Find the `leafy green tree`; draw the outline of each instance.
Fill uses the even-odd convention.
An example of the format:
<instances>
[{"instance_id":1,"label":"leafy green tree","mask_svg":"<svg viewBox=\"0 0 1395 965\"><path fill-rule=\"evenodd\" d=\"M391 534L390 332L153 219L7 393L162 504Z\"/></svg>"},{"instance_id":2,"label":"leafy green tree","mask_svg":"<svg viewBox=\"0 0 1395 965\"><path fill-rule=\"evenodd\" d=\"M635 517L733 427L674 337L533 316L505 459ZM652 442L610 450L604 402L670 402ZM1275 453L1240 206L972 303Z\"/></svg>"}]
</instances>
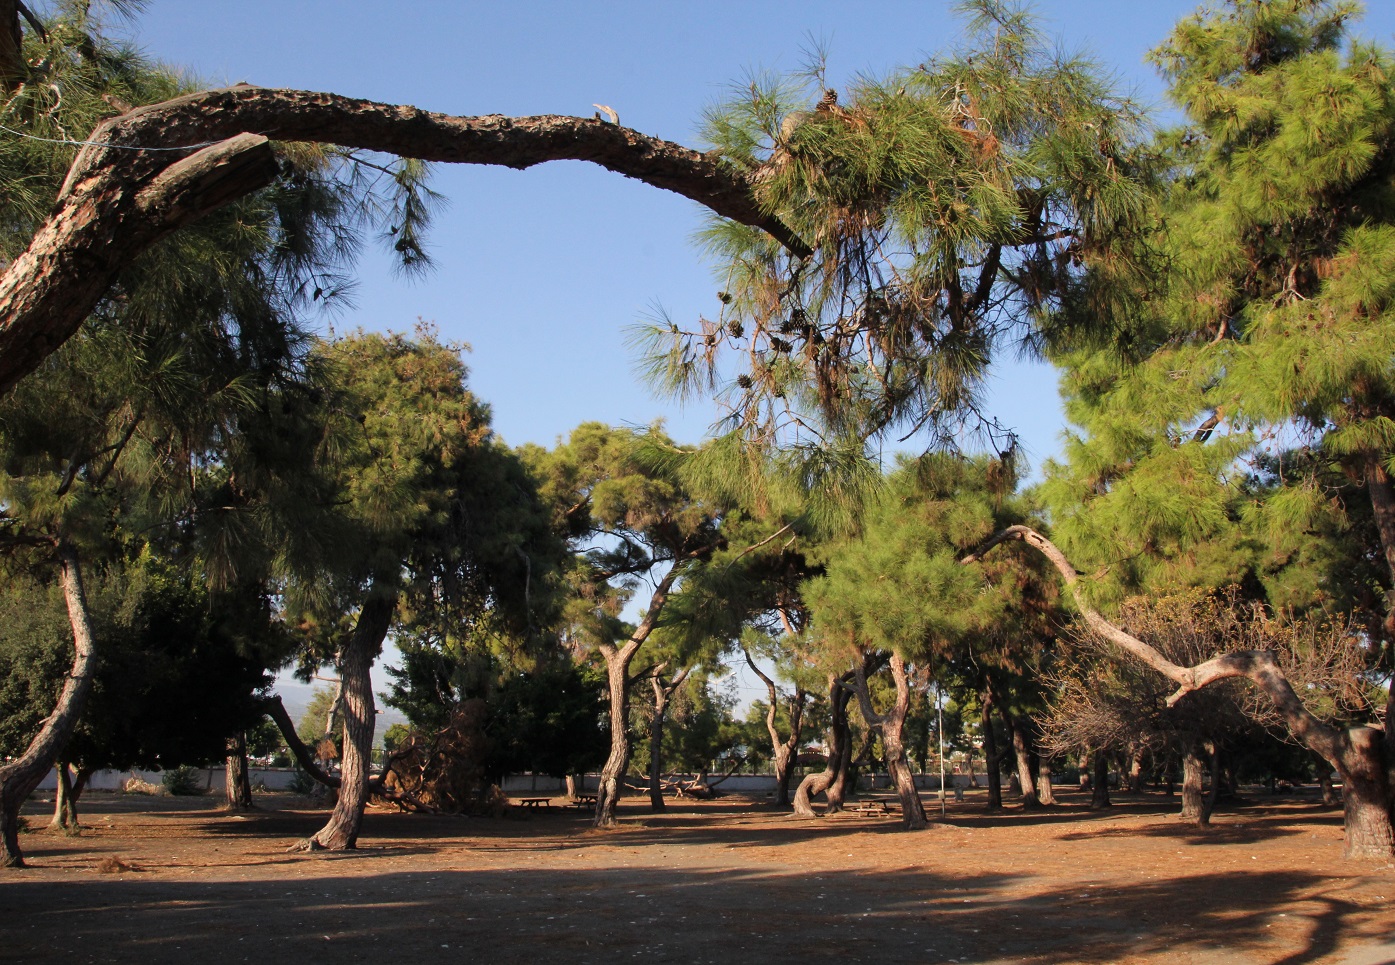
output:
<instances>
[{"instance_id":1,"label":"leafy green tree","mask_svg":"<svg viewBox=\"0 0 1395 965\"><path fill-rule=\"evenodd\" d=\"M1102 264L1093 285L1113 290L1117 309L1111 338L1081 338L1067 354L1070 417L1083 428L1046 494L1066 556L1088 571L1107 567L1109 576L1086 587L1096 604L1107 605L1143 588L1235 586L1276 608L1365 610L1375 673L1389 674L1394 623L1387 597L1395 581L1395 503L1386 467L1392 457L1392 241L1391 145L1395 122L1389 51L1348 38L1351 5L1303 0L1237 3L1184 20L1154 56L1187 120L1183 129L1160 136L1159 150L1171 166L1158 227L1138 237L1133 251L1157 270L1127 275ZM1347 853L1389 855L1395 847L1390 815L1395 736L1352 719L1349 727L1311 729L1296 706L1292 725L1315 736L1332 765L1347 776ZM1088 329L1081 306L1065 303L1061 327L1081 335Z\"/></svg>"},{"instance_id":2,"label":"leafy green tree","mask_svg":"<svg viewBox=\"0 0 1395 965\"><path fill-rule=\"evenodd\" d=\"M761 79L710 112L705 133L729 164L752 179L759 201L813 247L812 255L788 254L736 221L716 222L704 238L717 259L722 290L713 316L687 326L665 319L641 333L652 381L680 395L717 390L730 402L730 424L761 441L805 453L810 472L847 475L867 439L893 441L916 431L931 445L948 442L964 421L978 421L984 374L1000 349L1045 335L1040 324L1078 274L1081 258L1107 249L1146 216L1138 107L1114 94L1093 64L1062 56L1037 32L1026 12L1013 4L983 0L969 5L969 45L884 78L862 77L841 92L830 88L819 63L804 78Z\"/></svg>"},{"instance_id":3,"label":"leafy green tree","mask_svg":"<svg viewBox=\"0 0 1395 965\"><path fill-rule=\"evenodd\" d=\"M830 551L825 575L813 580L807 590L814 626L830 658L853 665L852 685L865 720L879 731L887 767L898 790L906 829L924 828L926 820L909 765L904 735L914 677L927 680L932 664L969 639L1019 636L1039 640L1050 638L1055 593L1028 560L1013 560L998 581L985 586L981 577L958 565L958 556L1010 520L1022 517L1023 509L1011 501L1012 469L1001 461L972 461L946 456L929 456L907 462L888 479L885 493L865 519L863 532ZM889 708L879 713L873 706L866 667L873 656L890 668L895 696Z\"/></svg>"},{"instance_id":4,"label":"leafy green tree","mask_svg":"<svg viewBox=\"0 0 1395 965\"><path fill-rule=\"evenodd\" d=\"M126 566L106 568L91 589L90 614L95 639L100 640L104 656L95 673L91 695L58 760L61 785L70 765L77 771L77 786L67 787L54 817L61 826L76 826L78 797L87 775L101 768L171 769L184 764L202 765L224 755L228 737L254 725L260 716L259 693L271 683L267 668L281 664L289 648L289 636L280 630L265 596L242 589L212 593L192 574L167 561L146 556ZM8 617L0 631L0 657L8 683L0 700L0 716L6 723L0 753L17 756L57 697L72 640L64 603L56 589L25 580L10 582L3 603Z\"/></svg>"},{"instance_id":5,"label":"leafy green tree","mask_svg":"<svg viewBox=\"0 0 1395 965\"><path fill-rule=\"evenodd\" d=\"M525 452L545 498L554 508L555 528L569 535L578 554L570 577L573 593L566 615L567 634L579 647L592 648L606 661L611 749L601 772L595 821L598 827L611 826L632 751L629 718L631 667L636 655L666 618L669 599L692 571L704 565L725 541L718 527L719 509L698 499L685 486L674 456L684 452L657 430L641 433L588 423L576 428L566 443L549 453L536 448ZM635 593L648 593L639 622L629 625L622 617L622 609Z\"/></svg>"},{"instance_id":6,"label":"leafy green tree","mask_svg":"<svg viewBox=\"0 0 1395 965\"><path fill-rule=\"evenodd\" d=\"M517 463L490 434L487 408L468 391L459 347L442 344L425 328L414 336L358 334L319 346L316 357L329 373L328 385L311 420L323 420L314 469L328 517L320 554L296 562L287 595L319 648L310 651L310 664L332 659L342 681L343 751L338 799L327 825L301 845L306 848L351 849L356 842L367 798L375 713L369 671L393 625L451 635L469 631L519 632L533 620L533 556L545 560L549 536L543 516L532 534L513 525L532 512L533 498Z\"/></svg>"}]
</instances>

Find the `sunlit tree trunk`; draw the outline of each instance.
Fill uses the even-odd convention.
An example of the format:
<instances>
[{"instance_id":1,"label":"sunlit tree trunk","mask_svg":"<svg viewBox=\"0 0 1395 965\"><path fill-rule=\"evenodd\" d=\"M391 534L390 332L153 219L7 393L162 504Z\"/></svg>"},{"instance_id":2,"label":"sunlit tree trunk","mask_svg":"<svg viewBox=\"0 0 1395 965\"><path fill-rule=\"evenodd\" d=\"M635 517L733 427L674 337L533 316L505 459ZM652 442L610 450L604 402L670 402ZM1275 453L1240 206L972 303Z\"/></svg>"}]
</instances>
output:
<instances>
[{"instance_id":1,"label":"sunlit tree trunk","mask_svg":"<svg viewBox=\"0 0 1395 965\"><path fill-rule=\"evenodd\" d=\"M376 707L371 685L370 670L381 649L396 608L396 593L375 593L370 590L343 653L340 668L343 692L344 736L339 791L329 821L315 835L295 846L301 850L344 850L356 847L368 798L373 737L376 723Z\"/></svg>"}]
</instances>

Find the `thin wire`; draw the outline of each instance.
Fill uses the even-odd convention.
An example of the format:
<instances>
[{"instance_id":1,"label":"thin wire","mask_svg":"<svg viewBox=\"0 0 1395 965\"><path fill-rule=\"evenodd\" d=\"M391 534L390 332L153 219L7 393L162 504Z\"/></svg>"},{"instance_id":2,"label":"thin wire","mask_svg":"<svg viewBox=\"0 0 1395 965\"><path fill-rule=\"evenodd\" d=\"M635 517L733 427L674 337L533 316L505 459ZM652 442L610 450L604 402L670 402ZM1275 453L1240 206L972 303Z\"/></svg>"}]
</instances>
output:
<instances>
[{"instance_id":1,"label":"thin wire","mask_svg":"<svg viewBox=\"0 0 1395 965\"><path fill-rule=\"evenodd\" d=\"M211 146L222 142L219 141L207 141L189 145L166 147L145 147L87 140L53 139L25 133L0 124L0 131L22 138L53 144L77 146L91 146L121 150L138 151L184 151Z\"/></svg>"}]
</instances>

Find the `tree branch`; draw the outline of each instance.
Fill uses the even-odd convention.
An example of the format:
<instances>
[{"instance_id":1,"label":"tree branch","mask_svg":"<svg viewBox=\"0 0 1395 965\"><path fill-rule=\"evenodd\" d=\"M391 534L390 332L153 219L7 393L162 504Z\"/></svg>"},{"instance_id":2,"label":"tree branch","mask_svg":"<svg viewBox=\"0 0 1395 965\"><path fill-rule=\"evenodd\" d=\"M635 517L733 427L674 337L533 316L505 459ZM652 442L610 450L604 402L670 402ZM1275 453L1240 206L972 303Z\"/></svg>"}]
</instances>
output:
<instances>
[{"instance_id":1,"label":"tree branch","mask_svg":"<svg viewBox=\"0 0 1395 965\"><path fill-rule=\"evenodd\" d=\"M100 123L74 161L49 219L0 279L0 395L6 392L76 331L125 267L166 234L208 212L270 184L277 170L268 139L329 143L430 161L500 165L521 170L551 160L583 160L695 200L721 216L765 230L801 258L811 249L777 219L762 210L746 177L716 157L596 119L548 115L518 118L500 116L459 117L329 94L243 86L202 92L135 109ZM10 22L0 23L0 75L4 75L4 41ZM14 8L0 0L0 20Z\"/></svg>"},{"instance_id":2,"label":"tree branch","mask_svg":"<svg viewBox=\"0 0 1395 965\"><path fill-rule=\"evenodd\" d=\"M1343 736L1337 729L1325 724L1308 711L1279 666L1273 651L1239 651L1218 656L1193 667L1183 667L1171 662L1154 648L1109 622L1088 603L1079 589L1078 575L1063 553L1045 536L1025 525L1015 525L997 533L961 559L960 564L976 563L990 550L1008 540L1021 540L1045 556L1059 572L1088 626L1096 633L1136 659L1178 684L1177 690L1166 699L1171 707L1187 694L1224 679L1244 676L1268 696L1292 733L1307 746L1334 761L1342 754Z\"/></svg>"}]
</instances>

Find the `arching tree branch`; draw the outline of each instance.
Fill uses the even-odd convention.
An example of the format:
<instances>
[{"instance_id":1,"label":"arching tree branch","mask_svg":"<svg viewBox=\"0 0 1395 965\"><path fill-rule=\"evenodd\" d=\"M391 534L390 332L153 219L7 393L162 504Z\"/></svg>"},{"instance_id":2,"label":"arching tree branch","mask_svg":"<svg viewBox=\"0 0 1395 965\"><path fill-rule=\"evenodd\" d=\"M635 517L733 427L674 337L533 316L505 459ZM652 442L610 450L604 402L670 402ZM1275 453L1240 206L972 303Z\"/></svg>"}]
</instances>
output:
<instances>
[{"instance_id":1,"label":"arching tree branch","mask_svg":"<svg viewBox=\"0 0 1395 965\"><path fill-rule=\"evenodd\" d=\"M523 169L551 160L584 160L697 201L721 216L764 229L800 257L810 249L781 222L762 210L746 178L716 157L596 119L549 115L515 118L502 116L460 117L327 94L243 85L185 96L130 111L100 123L72 165L50 217L0 279L0 394L4 393L73 334L111 286L120 270L170 231L272 182L277 169L267 139L320 142L432 161L497 165Z\"/></svg>"}]
</instances>

